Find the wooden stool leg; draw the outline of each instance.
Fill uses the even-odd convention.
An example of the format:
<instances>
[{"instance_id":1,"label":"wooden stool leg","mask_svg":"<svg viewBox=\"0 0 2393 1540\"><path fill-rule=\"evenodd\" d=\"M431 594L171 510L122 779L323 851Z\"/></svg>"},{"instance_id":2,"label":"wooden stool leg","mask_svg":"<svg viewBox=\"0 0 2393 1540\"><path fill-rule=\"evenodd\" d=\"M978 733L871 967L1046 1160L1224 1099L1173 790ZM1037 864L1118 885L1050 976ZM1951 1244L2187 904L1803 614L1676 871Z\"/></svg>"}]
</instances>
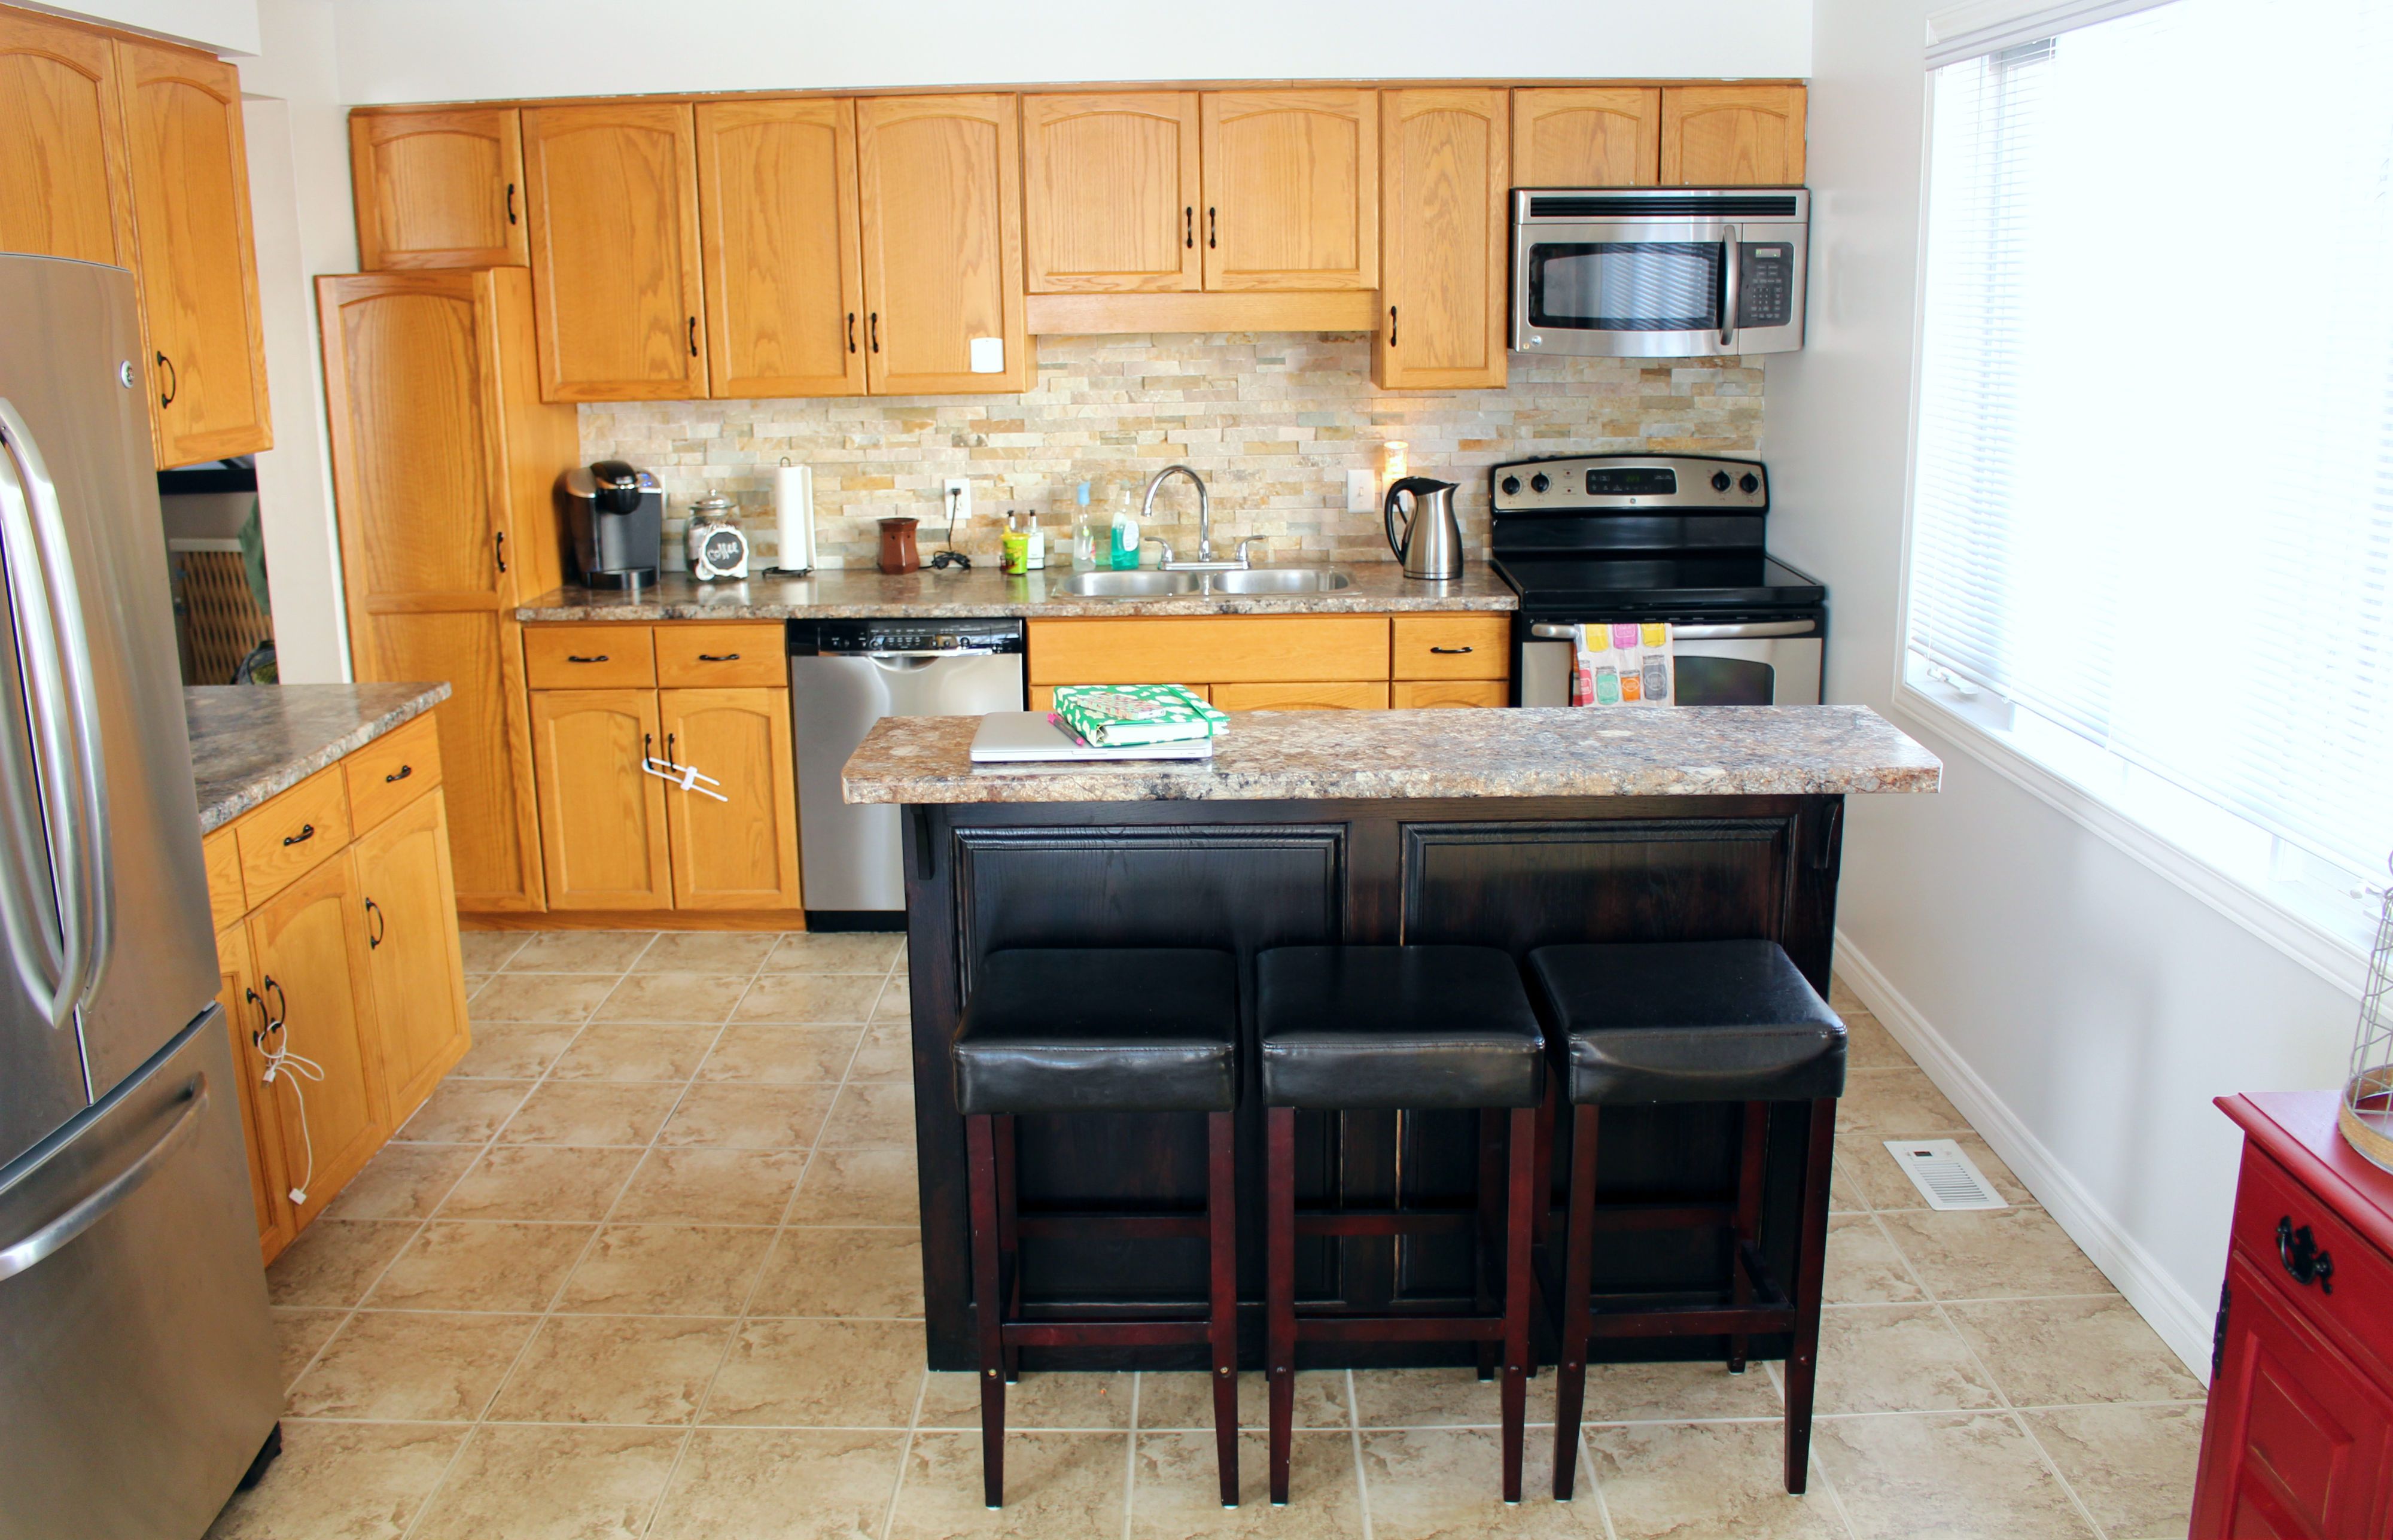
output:
<instances>
[{"instance_id":1,"label":"wooden stool leg","mask_svg":"<svg viewBox=\"0 0 2393 1540\"><path fill-rule=\"evenodd\" d=\"M995 1151L998 1214L998 1244L1000 1254L1002 1273L1000 1283L1008 1319L1020 1317L1022 1283L1016 1212L1018 1141L1015 1116L1002 1114L992 1118ZM1004 1350L1004 1380L1010 1384L1019 1381L1020 1347L1009 1347Z\"/></svg>"},{"instance_id":2,"label":"wooden stool leg","mask_svg":"<svg viewBox=\"0 0 2393 1540\"><path fill-rule=\"evenodd\" d=\"M1294 1223L1294 1149L1295 1108L1273 1107L1266 1110L1267 1365L1269 1392L1269 1476L1271 1503L1284 1506L1288 1500L1293 1414L1293 1363L1296 1341L1293 1275Z\"/></svg>"},{"instance_id":3,"label":"wooden stool leg","mask_svg":"<svg viewBox=\"0 0 2393 1540\"><path fill-rule=\"evenodd\" d=\"M1480 1111L1477 1211L1478 1245L1474 1252L1474 1312L1483 1316L1496 1313L1497 1303L1492 1291L1496 1284L1494 1260L1506 1254L1505 1225L1508 1211L1505 1180L1504 1113L1492 1108ZM1495 1378L1501 1345L1492 1340L1477 1343L1478 1378L1484 1383Z\"/></svg>"},{"instance_id":4,"label":"wooden stool leg","mask_svg":"<svg viewBox=\"0 0 2393 1540\"><path fill-rule=\"evenodd\" d=\"M1236 1319L1235 1115L1218 1111L1208 1116L1209 1169L1208 1201L1210 1286L1209 1336L1213 1367L1213 1399L1221 1501L1224 1507L1236 1507L1239 1498L1236 1362Z\"/></svg>"},{"instance_id":5,"label":"wooden stool leg","mask_svg":"<svg viewBox=\"0 0 2393 1540\"><path fill-rule=\"evenodd\" d=\"M1733 1306L1743 1309L1753 1303L1752 1279L1744 1263L1742 1250L1745 1244L1757 1242L1763 1191L1769 1106L1764 1101L1745 1103L1733 1223L1733 1251L1730 1261ZM1731 1374L1742 1374L1746 1367L1747 1334L1736 1333L1730 1335L1726 1366Z\"/></svg>"},{"instance_id":6,"label":"wooden stool leg","mask_svg":"<svg viewBox=\"0 0 2393 1540\"><path fill-rule=\"evenodd\" d=\"M1541 1246L1549 1245L1552 1207L1552 1170L1561 1075L1550 1071L1546 1076L1543 1098L1537 1110L1536 1163L1534 1181L1536 1196L1533 1244Z\"/></svg>"},{"instance_id":7,"label":"wooden stool leg","mask_svg":"<svg viewBox=\"0 0 2393 1540\"><path fill-rule=\"evenodd\" d=\"M1591 1283L1597 1156L1598 1111L1593 1105L1574 1107L1573 1142L1563 1245L1565 1256L1563 1295L1561 1304L1561 1362L1558 1368L1553 1494L1557 1501L1569 1501L1573 1494L1589 1343L1591 1333Z\"/></svg>"},{"instance_id":8,"label":"wooden stool leg","mask_svg":"<svg viewBox=\"0 0 2393 1540\"><path fill-rule=\"evenodd\" d=\"M1801 1494L1806 1488L1811 1426L1817 1374L1817 1356L1837 1100L1833 1097L1812 1101L1793 1288L1796 1310L1794 1338L1786 1364L1786 1414L1785 1487L1790 1494Z\"/></svg>"},{"instance_id":9,"label":"wooden stool leg","mask_svg":"<svg viewBox=\"0 0 2393 1540\"><path fill-rule=\"evenodd\" d=\"M1530 1252L1535 1194L1536 1111L1533 1108L1514 1109L1510 1119L1508 1198L1504 1239L1504 1377L1501 1389L1503 1441L1503 1499L1514 1505L1521 1501L1526 1385L1529 1364Z\"/></svg>"},{"instance_id":10,"label":"wooden stool leg","mask_svg":"<svg viewBox=\"0 0 2393 1540\"><path fill-rule=\"evenodd\" d=\"M978 1364L982 1417L985 1504L992 1509L1002 1506L1004 1413L1004 1357L1002 1325L1005 1312L1000 1286L1000 1261L996 1142L990 1116L982 1115L966 1117L971 1245L978 1347Z\"/></svg>"}]
</instances>

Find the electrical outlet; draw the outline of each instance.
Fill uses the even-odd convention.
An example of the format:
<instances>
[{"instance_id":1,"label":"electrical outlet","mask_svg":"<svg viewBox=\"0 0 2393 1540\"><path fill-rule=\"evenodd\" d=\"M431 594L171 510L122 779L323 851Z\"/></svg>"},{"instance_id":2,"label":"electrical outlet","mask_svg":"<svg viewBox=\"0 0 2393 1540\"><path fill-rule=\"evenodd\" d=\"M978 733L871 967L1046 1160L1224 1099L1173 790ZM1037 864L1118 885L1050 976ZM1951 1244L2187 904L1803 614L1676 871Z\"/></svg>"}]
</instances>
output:
<instances>
[{"instance_id":1,"label":"electrical outlet","mask_svg":"<svg viewBox=\"0 0 2393 1540\"><path fill-rule=\"evenodd\" d=\"M972 510L972 492L970 480L961 477L950 477L944 480L942 497L943 510L956 528L961 529L969 522Z\"/></svg>"},{"instance_id":2,"label":"electrical outlet","mask_svg":"<svg viewBox=\"0 0 2393 1540\"><path fill-rule=\"evenodd\" d=\"M1375 481L1372 473L1366 469L1350 469L1346 474L1346 512L1372 512L1377 507Z\"/></svg>"}]
</instances>

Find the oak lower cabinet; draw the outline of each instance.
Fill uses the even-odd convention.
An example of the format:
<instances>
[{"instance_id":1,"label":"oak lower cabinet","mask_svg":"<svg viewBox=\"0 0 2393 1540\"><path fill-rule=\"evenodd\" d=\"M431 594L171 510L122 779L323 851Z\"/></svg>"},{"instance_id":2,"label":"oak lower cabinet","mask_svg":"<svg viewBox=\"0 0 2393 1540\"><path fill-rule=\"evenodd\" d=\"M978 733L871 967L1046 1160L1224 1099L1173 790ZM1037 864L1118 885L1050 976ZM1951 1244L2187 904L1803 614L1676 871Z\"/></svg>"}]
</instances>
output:
<instances>
[{"instance_id":1,"label":"oak lower cabinet","mask_svg":"<svg viewBox=\"0 0 2393 1540\"><path fill-rule=\"evenodd\" d=\"M248 1167L262 1259L270 1263L295 1235L297 1225L291 1205L277 1087L262 1079L267 1064L261 1042L269 1018L250 954L246 925L238 921L216 933L220 983L217 999L230 1034L233 1062L240 1076L237 1099L248 1149Z\"/></svg>"},{"instance_id":2,"label":"oak lower cabinet","mask_svg":"<svg viewBox=\"0 0 2393 1540\"><path fill-rule=\"evenodd\" d=\"M1362 710L1442 706L1504 706L1510 698L1510 619L1502 614L1439 612L1427 614L1032 619L1027 625L1027 672L1031 709L1050 709L1054 688L1063 685L1171 683L1187 685L1223 710Z\"/></svg>"},{"instance_id":3,"label":"oak lower cabinet","mask_svg":"<svg viewBox=\"0 0 2393 1540\"><path fill-rule=\"evenodd\" d=\"M360 265L366 270L522 266L529 261L519 119L516 108L357 110L350 118L352 174Z\"/></svg>"},{"instance_id":4,"label":"oak lower cabinet","mask_svg":"<svg viewBox=\"0 0 2393 1540\"><path fill-rule=\"evenodd\" d=\"M672 907L664 780L646 768L665 752L656 692L648 688L533 690L530 707L546 884L552 909L663 909Z\"/></svg>"},{"instance_id":5,"label":"oak lower cabinet","mask_svg":"<svg viewBox=\"0 0 2393 1540\"><path fill-rule=\"evenodd\" d=\"M449 830L443 796L419 796L402 811L357 838L352 855L365 925L367 970L393 1106L419 1106L460 1056L466 1040L463 964L451 875Z\"/></svg>"},{"instance_id":6,"label":"oak lower cabinet","mask_svg":"<svg viewBox=\"0 0 2393 1540\"><path fill-rule=\"evenodd\" d=\"M670 760L700 770L713 780L712 794L669 788L666 803L674 907L683 909L797 908L800 894L795 817L794 763L788 690L776 688L660 689L658 699Z\"/></svg>"}]
</instances>

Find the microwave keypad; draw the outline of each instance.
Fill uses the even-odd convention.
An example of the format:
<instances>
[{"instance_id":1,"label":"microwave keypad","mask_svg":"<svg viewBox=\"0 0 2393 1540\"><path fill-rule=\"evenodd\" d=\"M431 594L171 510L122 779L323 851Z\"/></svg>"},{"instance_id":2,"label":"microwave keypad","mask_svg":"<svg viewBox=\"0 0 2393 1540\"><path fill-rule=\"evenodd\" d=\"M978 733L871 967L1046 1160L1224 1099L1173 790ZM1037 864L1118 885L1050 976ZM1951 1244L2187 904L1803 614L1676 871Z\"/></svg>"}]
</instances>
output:
<instances>
[{"instance_id":1,"label":"microwave keypad","mask_svg":"<svg viewBox=\"0 0 2393 1540\"><path fill-rule=\"evenodd\" d=\"M1740 243L1740 275L1737 324L1740 328L1785 326L1791 320L1790 298L1793 286L1794 250L1790 244L1783 242Z\"/></svg>"}]
</instances>

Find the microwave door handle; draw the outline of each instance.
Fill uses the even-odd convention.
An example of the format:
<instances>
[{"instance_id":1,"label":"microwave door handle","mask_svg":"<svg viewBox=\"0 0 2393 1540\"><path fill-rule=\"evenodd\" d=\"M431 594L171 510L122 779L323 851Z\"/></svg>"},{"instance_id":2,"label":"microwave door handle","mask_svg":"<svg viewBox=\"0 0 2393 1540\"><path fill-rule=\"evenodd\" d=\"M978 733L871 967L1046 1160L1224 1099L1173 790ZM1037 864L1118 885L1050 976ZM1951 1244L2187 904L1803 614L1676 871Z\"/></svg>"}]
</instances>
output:
<instances>
[{"instance_id":1,"label":"microwave door handle","mask_svg":"<svg viewBox=\"0 0 2393 1540\"><path fill-rule=\"evenodd\" d=\"M1728 226L1723 230L1724 245L1723 296L1721 307L1720 344L1724 352L1734 347L1741 278L1740 233L1737 227Z\"/></svg>"}]
</instances>

